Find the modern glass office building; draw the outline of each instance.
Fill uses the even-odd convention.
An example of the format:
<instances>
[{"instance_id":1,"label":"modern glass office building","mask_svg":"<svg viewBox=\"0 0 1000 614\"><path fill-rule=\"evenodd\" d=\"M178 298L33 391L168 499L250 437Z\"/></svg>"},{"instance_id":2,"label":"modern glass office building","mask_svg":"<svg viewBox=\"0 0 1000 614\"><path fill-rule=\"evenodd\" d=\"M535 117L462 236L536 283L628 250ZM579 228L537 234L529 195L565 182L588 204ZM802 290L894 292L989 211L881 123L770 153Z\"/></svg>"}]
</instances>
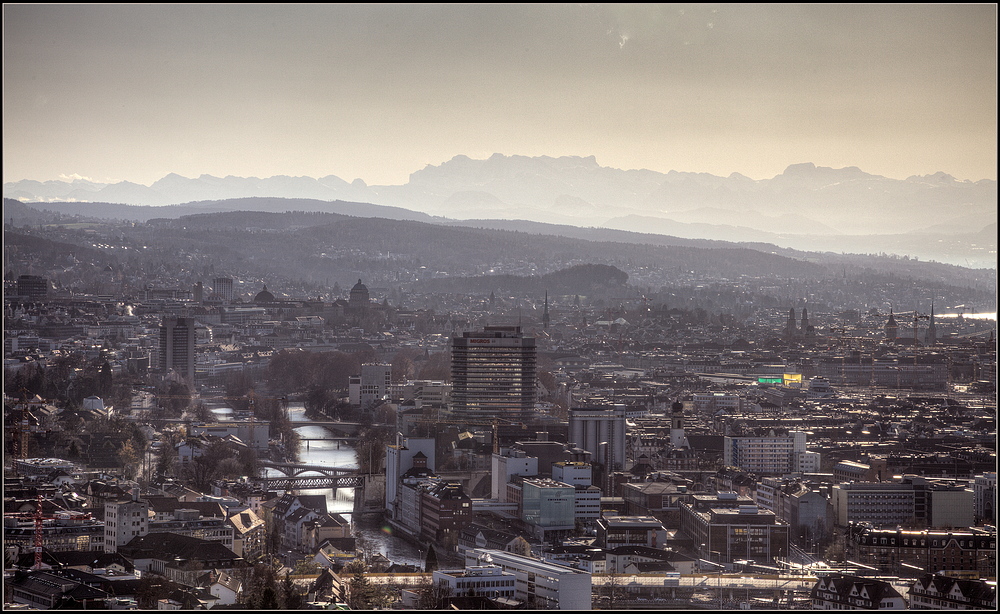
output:
<instances>
[{"instance_id":1,"label":"modern glass office building","mask_svg":"<svg viewBox=\"0 0 1000 614\"><path fill-rule=\"evenodd\" d=\"M496 419L512 421L524 421L532 418L536 397L536 355L535 338L523 336L520 326L486 326L483 331L467 332L452 338L451 372L452 376L451 410L455 417L485 421Z\"/></svg>"}]
</instances>

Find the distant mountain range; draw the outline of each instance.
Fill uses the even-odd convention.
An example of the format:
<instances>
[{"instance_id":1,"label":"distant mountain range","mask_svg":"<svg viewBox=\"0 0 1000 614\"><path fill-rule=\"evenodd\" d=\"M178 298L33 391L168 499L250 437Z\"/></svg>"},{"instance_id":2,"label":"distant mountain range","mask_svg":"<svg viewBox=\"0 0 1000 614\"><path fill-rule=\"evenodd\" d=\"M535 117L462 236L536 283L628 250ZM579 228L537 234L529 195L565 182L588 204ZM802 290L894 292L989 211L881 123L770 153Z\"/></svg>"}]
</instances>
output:
<instances>
[{"instance_id":1,"label":"distant mountain range","mask_svg":"<svg viewBox=\"0 0 1000 614\"><path fill-rule=\"evenodd\" d=\"M863 172L855 167L836 169L806 163L793 165L772 179L754 180L736 173L727 177L678 171L624 170L600 166L594 157L535 157L494 155L482 161L462 156L413 172L405 185L372 187L359 180L350 183L333 175L320 178L279 176L262 179L203 175L193 179L171 174L148 186L127 182L103 184L86 181L19 181L4 184L4 196L41 208L65 213L140 220L228 210L277 210L272 207L408 220L516 220L576 227L595 227L675 236L681 238L766 243L798 249L871 253L888 252L974 267L996 267L997 182L993 180L961 181L943 173L897 180ZM53 205L58 201L90 202L90 206ZM107 203L134 205L122 209Z\"/></svg>"}]
</instances>

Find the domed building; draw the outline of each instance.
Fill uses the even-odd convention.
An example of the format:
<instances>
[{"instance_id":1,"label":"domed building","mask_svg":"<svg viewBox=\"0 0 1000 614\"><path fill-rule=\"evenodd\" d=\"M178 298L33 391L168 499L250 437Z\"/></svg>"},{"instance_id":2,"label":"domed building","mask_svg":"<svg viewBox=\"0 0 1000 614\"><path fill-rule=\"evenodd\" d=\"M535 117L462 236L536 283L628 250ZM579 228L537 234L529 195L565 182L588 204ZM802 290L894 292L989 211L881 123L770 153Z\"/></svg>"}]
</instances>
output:
<instances>
[{"instance_id":1,"label":"domed building","mask_svg":"<svg viewBox=\"0 0 1000 614\"><path fill-rule=\"evenodd\" d=\"M260 292L256 294L253 300L254 304L269 303L274 302L275 298L274 295L267 290L266 284L264 284L263 288Z\"/></svg>"}]
</instances>

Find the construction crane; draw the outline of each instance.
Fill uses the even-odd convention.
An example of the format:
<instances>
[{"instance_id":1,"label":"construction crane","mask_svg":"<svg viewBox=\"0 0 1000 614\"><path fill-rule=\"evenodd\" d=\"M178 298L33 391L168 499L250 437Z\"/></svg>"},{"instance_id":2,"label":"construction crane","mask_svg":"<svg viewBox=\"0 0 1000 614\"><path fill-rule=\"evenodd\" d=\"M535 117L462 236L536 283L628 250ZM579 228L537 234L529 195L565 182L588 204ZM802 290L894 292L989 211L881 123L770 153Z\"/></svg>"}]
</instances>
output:
<instances>
[{"instance_id":1,"label":"construction crane","mask_svg":"<svg viewBox=\"0 0 1000 614\"><path fill-rule=\"evenodd\" d=\"M43 542L43 517L42 507L43 501L41 493L38 491L36 501L36 508L34 516L34 561L33 568L36 572L41 569L42 562Z\"/></svg>"}]
</instances>

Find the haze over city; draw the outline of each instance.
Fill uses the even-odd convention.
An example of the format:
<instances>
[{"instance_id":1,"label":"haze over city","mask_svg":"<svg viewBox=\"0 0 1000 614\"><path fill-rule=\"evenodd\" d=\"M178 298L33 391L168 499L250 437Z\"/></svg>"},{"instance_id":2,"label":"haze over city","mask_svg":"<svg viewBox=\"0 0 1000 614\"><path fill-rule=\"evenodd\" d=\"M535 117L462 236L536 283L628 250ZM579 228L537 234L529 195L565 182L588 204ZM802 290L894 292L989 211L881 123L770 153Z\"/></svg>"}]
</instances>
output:
<instances>
[{"instance_id":1,"label":"haze over city","mask_svg":"<svg viewBox=\"0 0 1000 614\"><path fill-rule=\"evenodd\" d=\"M4 609L119 610L713 610L996 609L997 195L996 4L5 4L3 77Z\"/></svg>"},{"instance_id":2,"label":"haze over city","mask_svg":"<svg viewBox=\"0 0 1000 614\"><path fill-rule=\"evenodd\" d=\"M147 185L168 174L261 177L276 175L359 178L371 185L398 185L427 164L439 165L456 155L595 156L601 165L624 169L676 170L767 179L803 161L836 168L856 166L869 173L898 179L943 172L962 180L996 179L996 7L992 5L731 5L727 4L581 5L4 5L4 181L84 178L107 183L126 180Z\"/></svg>"}]
</instances>

